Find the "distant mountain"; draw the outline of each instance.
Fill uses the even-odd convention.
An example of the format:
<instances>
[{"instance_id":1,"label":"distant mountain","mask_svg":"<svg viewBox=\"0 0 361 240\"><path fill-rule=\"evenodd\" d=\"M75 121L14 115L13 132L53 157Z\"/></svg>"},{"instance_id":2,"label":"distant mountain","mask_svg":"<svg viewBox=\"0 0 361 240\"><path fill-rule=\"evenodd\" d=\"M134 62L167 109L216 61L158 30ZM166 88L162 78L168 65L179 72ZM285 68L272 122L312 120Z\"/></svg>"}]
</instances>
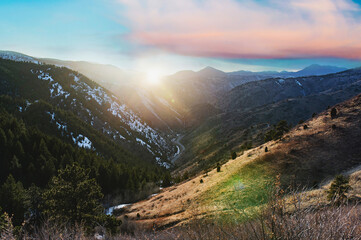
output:
<instances>
[{"instance_id":1,"label":"distant mountain","mask_svg":"<svg viewBox=\"0 0 361 240\"><path fill-rule=\"evenodd\" d=\"M11 60L19 62L31 62L37 64L38 64L41 62L36 59L32 57L28 56L24 54L19 53L11 51L1 51L0 49L0 58L3 59Z\"/></svg>"},{"instance_id":2,"label":"distant mountain","mask_svg":"<svg viewBox=\"0 0 361 240\"><path fill-rule=\"evenodd\" d=\"M334 66L328 66L315 64L311 64L313 65L308 66L301 70L295 72L283 71L279 72L275 71L263 71L259 72L243 71L244 70L227 73L230 75L233 76L259 76L265 79L265 78L276 77L293 77L312 76L325 75L340 72L347 70L347 68L345 68Z\"/></svg>"},{"instance_id":3,"label":"distant mountain","mask_svg":"<svg viewBox=\"0 0 361 240\"><path fill-rule=\"evenodd\" d=\"M209 67L204 68L197 72L197 76L198 75L205 77L225 77L226 75L226 73L217 69L207 66Z\"/></svg>"},{"instance_id":4,"label":"distant mountain","mask_svg":"<svg viewBox=\"0 0 361 240\"><path fill-rule=\"evenodd\" d=\"M348 69L334 66L324 66L316 64L313 64L293 74L294 77L309 76L314 76L330 74L340 72L345 71Z\"/></svg>"},{"instance_id":5,"label":"distant mountain","mask_svg":"<svg viewBox=\"0 0 361 240\"><path fill-rule=\"evenodd\" d=\"M117 86L124 85L128 85L135 81L134 77L135 73L127 72L120 69L112 65L101 64L83 61L66 61L55 59L43 58L38 60L45 63L54 65L59 66L63 66L71 69L75 71L79 72L108 89L112 89L112 87Z\"/></svg>"}]
</instances>

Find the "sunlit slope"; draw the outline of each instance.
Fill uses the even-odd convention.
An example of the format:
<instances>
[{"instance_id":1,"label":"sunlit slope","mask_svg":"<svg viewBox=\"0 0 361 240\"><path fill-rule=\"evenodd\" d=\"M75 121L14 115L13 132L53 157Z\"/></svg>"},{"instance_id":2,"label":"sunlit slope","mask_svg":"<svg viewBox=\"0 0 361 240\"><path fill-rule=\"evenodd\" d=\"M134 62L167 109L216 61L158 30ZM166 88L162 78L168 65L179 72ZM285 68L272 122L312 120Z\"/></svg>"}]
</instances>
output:
<instances>
[{"instance_id":1,"label":"sunlit slope","mask_svg":"<svg viewBox=\"0 0 361 240\"><path fill-rule=\"evenodd\" d=\"M269 142L257 148L246 151L243 155L224 164L219 172L215 169L180 184L166 189L158 195L154 196L147 200L133 204L124 214L131 220L151 226L155 223L159 226L169 226L183 222L196 217L200 217L226 215L236 209L251 212L267 201L267 186L277 174L281 174L281 183L285 186L291 185L312 187L322 184L323 180L331 178L336 174L361 164L361 94L352 99L336 106L337 114L335 118L331 118L329 109L301 125L298 125L294 128L280 140ZM265 152L266 146L269 152Z\"/></svg>"},{"instance_id":2,"label":"sunlit slope","mask_svg":"<svg viewBox=\"0 0 361 240\"><path fill-rule=\"evenodd\" d=\"M22 98L23 102L18 108L19 114L32 116L37 127L42 128L48 125L52 125L51 133L62 137L79 145L79 141L87 143L86 148L102 152L98 135L109 138L109 140L132 152L136 155L151 162L157 162L161 164L174 154L175 150L170 141L163 133L151 127L123 102L109 91L86 77L65 67L57 67L53 65L37 64L21 60L15 61L4 60L0 59L0 95ZM38 112L32 112L32 107L40 102L46 102L50 107L46 107ZM75 126L69 119L69 115L77 117L80 123ZM69 114L60 114L60 110L69 112ZM97 133L91 134L89 129Z\"/></svg>"},{"instance_id":3,"label":"sunlit slope","mask_svg":"<svg viewBox=\"0 0 361 240\"><path fill-rule=\"evenodd\" d=\"M264 137L264 133L269 130L272 125L277 123L282 120L286 120L290 124L294 126L301 121L307 120L315 113L320 113L328 107L351 98L361 93L361 69L357 68L342 72L321 76L290 78L285 79L275 78L254 82L247 83L237 87L232 90L218 102L217 106L223 112L203 122L199 126L186 134L183 140L186 150L182 157L178 162L181 170L187 169L190 172L196 172L206 169L221 160L227 159L232 151L239 152L246 148L246 145L257 146L263 143Z\"/></svg>"}]
</instances>

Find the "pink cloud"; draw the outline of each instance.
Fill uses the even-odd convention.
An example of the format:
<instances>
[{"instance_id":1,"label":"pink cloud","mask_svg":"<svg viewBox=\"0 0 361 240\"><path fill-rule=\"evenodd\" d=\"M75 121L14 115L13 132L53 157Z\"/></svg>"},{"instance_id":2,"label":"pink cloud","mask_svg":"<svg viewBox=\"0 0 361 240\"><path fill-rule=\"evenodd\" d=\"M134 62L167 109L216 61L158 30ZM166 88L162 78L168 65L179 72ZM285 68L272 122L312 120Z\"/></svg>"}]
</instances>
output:
<instances>
[{"instance_id":1,"label":"pink cloud","mask_svg":"<svg viewBox=\"0 0 361 240\"><path fill-rule=\"evenodd\" d=\"M236 58L272 58L307 57L322 57L361 58L361 27L360 8L350 0L291 0L287 1L279 0L268 0L266 5L249 0L208 0L204 1L196 0L118 0L126 9L123 14L127 21L131 30L129 38L138 43L185 55Z\"/></svg>"}]
</instances>

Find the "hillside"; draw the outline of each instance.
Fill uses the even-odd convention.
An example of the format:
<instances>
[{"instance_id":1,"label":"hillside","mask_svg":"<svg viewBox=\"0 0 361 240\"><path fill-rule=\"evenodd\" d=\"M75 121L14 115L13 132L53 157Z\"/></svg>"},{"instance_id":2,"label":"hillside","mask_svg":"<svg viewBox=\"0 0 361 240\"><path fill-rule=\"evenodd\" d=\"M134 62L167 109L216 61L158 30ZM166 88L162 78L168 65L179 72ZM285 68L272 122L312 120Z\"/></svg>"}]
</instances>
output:
<instances>
[{"instance_id":1,"label":"hillside","mask_svg":"<svg viewBox=\"0 0 361 240\"><path fill-rule=\"evenodd\" d=\"M234 160L230 160L222 166L220 173L213 169L205 173L169 188L163 189L161 193L146 200L131 205L124 208L121 218L151 227L155 224L159 227L181 224L195 218L226 216L235 212L233 208L250 213L267 201L266 194L268 181L273 179L277 174L281 174L281 182L283 186L312 187L322 186L324 180L331 179L334 175L357 166L361 164L360 146L361 128L361 94L351 99L335 106L337 113L336 117L331 118L330 109L321 113L305 123L296 126L279 140L268 142L256 148L246 151ZM358 187L353 194L360 194ZM269 152L264 151L266 146Z\"/></svg>"},{"instance_id":2,"label":"hillside","mask_svg":"<svg viewBox=\"0 0 361 240\"><path fill-rule=\"evenodd\" d=\"M39 59L39 60L49 64L67 67L84 75L91 79L103 87L109 90L118 98L141 117L149 125L154 128L157 128L172 133L172 130L177 130L183 126L182 118L182 114L177 111L181 111L181 109L176 109L166 91L158 89L154 86L148 86L144 79L145 75L137 72L126 72L114 66L87 62L75 61L64 61L56 59Z\"/></svg>"},{"instance_id":3,"label":"hillside","mask_svg":"<svg viewBox=\"0 0 361 240\"><path fill-rule=\"evenodd\" d=\"M221 113L210 118L195 128L190 128L183 139L186 150L178 162L182 169L192 172L197 172L213 166L219 161L228 158L233 151L239 153L245 150L250 146L258 146L264 142L264 134L281 120L286 120L289 124L294 125L308 119L314 114L321 112L329 106L345 101L361 92L361 70L358 68L330 75L283 79L273 78L244 84L233 89L216 103L217 109L223 109Z\"/></svg>"},{"instance_id":4,"label":"hillside","mask_svg":"<svg viewBox=\"0 0 361 240\"><path fill-rule=\"evenodd\" d=\"M65 68L61 68L49 65L45 65L22 62L17 62L1 60L1 94L20 97L28 102L25 106L20 106L26 115L27 107L37 101L42 100L57 108L68 111L75 115L87 124L90 125L89 129L94 129L114 140L125 147L136 149L142 149L142 153L154 159L157 157L165 161L167 157L172 155L173 150L170 142L160 132L150 127L130 109L107 90L101 87L84 76ZM45 117L41 120L48 119L54 125L58 125L59 133L69 138L73 137L72 126L68 126L66 121L49 109L48 117ZM90 137L86 136L91 141Z\"/></svg>"},{"instance_id":5,"label":"hillside","mask_svg":"<svg viewBox=\"0 0 361 240\"><path fill-rule=\"evenodd\" d=\"M32 184L42 188L46 186L48 182L57 172L68 164L77 163L85 168L89 168L91 177L95 178L102 188L102 192L111 200L115 197L126 200L133 200L141 198L165 184L164 179L169 179L170 175L167 169L171 166L169 160L177 150L171 140L164 133L152 128L116 97L107 90L79 73L66 68L43 64L31 58L26 58L22 55L12 55L12 60L0 59L0 140L1 171L0 186L11 174L27 188Z\"/></svg>"}]
</instances>

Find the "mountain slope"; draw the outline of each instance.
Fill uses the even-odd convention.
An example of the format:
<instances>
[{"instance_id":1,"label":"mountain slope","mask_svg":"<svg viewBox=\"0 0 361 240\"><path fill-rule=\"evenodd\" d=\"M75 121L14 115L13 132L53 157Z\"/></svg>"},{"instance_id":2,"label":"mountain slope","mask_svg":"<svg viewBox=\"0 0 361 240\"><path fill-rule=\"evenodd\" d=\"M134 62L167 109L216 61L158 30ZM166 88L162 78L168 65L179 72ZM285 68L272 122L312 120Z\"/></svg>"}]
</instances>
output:
<instances>
[{"instance_id":1,"label":"mountain slope","mask_svg":"<svg viewBox=\"0 0 361 240\"><path fill-rule=\"evenodd\" d=\"M186 150L183 155L177 162L184 170L189 166L188 171L197 172L215 164L223 159L227 159L231 152L241 152L251 146L256 146L263 143L264 137L264 133L270 129L272 125L282 120L285 120L292 125L296 124L300 121L310 118L312 114L320 112L329 106L343 101L361 93L361 69L353 69L344 72L322 76L317 76L285 79L281 78L268 79L244 84L235 88L222 98L216 104L217 108L222 109L222 113L214 116L209 119L196 128L191 128L183 139Z\"/></svg>"},{"instance_id":2,"label":"mountain slope","mask_svg":"<svg viewBox=\"0 0 361 240\"><path fill-rule=\"evenodd\" d=\"M132 73L123 71L115 66L92 63L88 62L66 61L55 59L39 59L49 64L53 64L61 66L65 66L81 73L88 77L107 89L108 89L134 112L142 118L150 126L172 133L172 129L178 129L183 126L181 114L176 111L172 105L172 102L167 100L169 95L162 96L161 90L145 85L144 74L133 72Z\"/></svg>"},{"instance_id":3,"label":"mountain slope","mask_svg":"<svg viewBox=\"0 0 361 240\"><path fill-rule=\"evenodd\" d=\"M335 106L337 113L336 117L332 118L329 110L323 112L316 117L302 124L295 127L280 140L268 142L256 148L249 150L234 160L230 160L222 166L220 173L214 168L203 175L199 175L180 184L163 190L160 194L152 197L147 200L139 202L125 208L124 214L131 220L146 226L171 226L183 223L191 219L225 215L232 216L235 208L241 212L250 213L259 206L267 201L265 193L268 181L273 179L277 174L281 174L281 183L286 187L292 184L296 186L314 186L320 184L325 180L345 170L361 165L360 145L361 129L361 94L349 100ZM269 152L264 151L266 146ZM304 129L305 124L308 128Z\"/></svg>"},{"instance_id":4,"label":"mountain slope","mask_svg":"<svg viewBox=\"0 0 361 240\"><path fill-rule=\"evenodd\" d=\"M69 112L74 115L91 129L95 129L98 134L106 136L137 155L151 161L156 161L160 164L169 167L166 162L168 157L172 156L176 149L162 134L149 126L124 104L119 101L116 97L100 86L81 75L66 68L61 68L53 66L23 62L17 62L5 60L0 60L0 83L1 87L0 94L4 94L12 96L19 96L27 101L26 105L20 107L26 115L27 107L40 100L47 102L54 108L62 109ZM52 125L57 126L59 134L79 145L78 139L81 138L88 143L87 148L96 149L96 140L78 131L80 127L75 127L66 121L66 117L60 115L49 108L40 113ZM94 142L94 145L89 143Z\"/></svg>"}]
</instances>

